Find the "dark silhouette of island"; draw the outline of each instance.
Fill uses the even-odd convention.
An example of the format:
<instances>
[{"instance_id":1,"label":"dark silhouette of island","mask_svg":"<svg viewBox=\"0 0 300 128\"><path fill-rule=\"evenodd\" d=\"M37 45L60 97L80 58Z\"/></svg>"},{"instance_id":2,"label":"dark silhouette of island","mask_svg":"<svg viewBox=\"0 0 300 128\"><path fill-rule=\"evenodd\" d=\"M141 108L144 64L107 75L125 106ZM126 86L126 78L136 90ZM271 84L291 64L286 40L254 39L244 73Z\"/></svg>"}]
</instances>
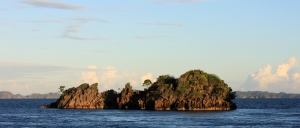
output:
<instances>
[{"instance_id":1,"label":"dark silhouette of island","mask_svg":"<svg viewBox=\"0 0 300 128\"><path fill-rule=\"evenodd\" d=\"M275 93L264 91L243 91L245 92L241 91L236 91L236 95L237 97L235 98L300 98L300 94L286 93L285 92Z\"/></svg>"},{"instance_id":2,"label":"dark silhouette of island","mask_svg":"<svg viewBox=\"0 0 300 128\"><path fill-rule=\"evenodd\" d=\"M110 90L99 93L97 88L98 84L97 83L90 85L85 83L75 88L75 87L62 91L62 95L57 101L47 105L41 106L41 108L53 108L76 109L125 109L170 110L232 110L237 108L236 104L230 101L235 98L235 94L227 84L217 76L213 74L209 74L200 70L191 70L182 75L177 79L169 75L163 75L158 77L156 82L155 82L147 89L143 91L133 90L131 85L128 82L123 89L119 93L113 90Z\"/></svg>"},{"instance_id":3,"label":"dark silhouette of island","mask_svg":"<svg viewBox=\"0 0 300 128\"><path fill-rule=\"evenodd\" d=\"M0 99L57 99L62 95L58 93L51 93L51 92L47 94L34 93L29 95L24 96L20 94L17 94L15 95L8 91L0 91Z\"/></svg>"}]
</instances>

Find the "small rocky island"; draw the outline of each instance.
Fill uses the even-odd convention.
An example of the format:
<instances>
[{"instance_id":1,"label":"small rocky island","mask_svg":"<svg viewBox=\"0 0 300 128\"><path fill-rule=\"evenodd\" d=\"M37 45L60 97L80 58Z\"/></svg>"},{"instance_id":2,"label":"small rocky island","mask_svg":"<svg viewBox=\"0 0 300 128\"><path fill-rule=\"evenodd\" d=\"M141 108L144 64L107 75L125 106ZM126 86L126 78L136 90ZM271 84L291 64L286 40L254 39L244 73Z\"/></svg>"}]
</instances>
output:
<instances>
[{"instance_id":1,"label":"small rocky island","mask_svg":"<svg viewBox=\"0 0 300 128\"><path fill-rule=\"evenodd\" d=\"M222 80L217 76L213 74L209 74L200 70L191 70L182 75L177 79L169 75L163 75L158 77L156 82L150 85L151 86L143 91L133 90L131 85L128 82L123 89L119 93L113 90L110 90L99 93L97 88L98 84L97 83L90 85L85 83L76 88L74 87L63 91L61 97L57 101L47 105L41 106L41 108L51 108L74 109L126 109L159 110L233 110L237 108L236 104L230 101L235 98L235 92Z\"/></svg>"}]
</instances>

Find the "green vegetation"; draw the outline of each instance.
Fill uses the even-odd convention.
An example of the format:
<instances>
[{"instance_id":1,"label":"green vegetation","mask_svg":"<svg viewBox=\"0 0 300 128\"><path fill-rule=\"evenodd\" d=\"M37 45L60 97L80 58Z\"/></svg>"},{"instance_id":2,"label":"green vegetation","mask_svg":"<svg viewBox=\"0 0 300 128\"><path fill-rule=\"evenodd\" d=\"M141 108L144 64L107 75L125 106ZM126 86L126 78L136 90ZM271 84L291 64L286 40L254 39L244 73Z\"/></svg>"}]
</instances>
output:
<instances>
[{"instance_id":1,"label":"green vegetation","mask_svg":"<svg viewBox=\"0 0 300 128\"><path fill-rule=\"evenodd\" d=\"M77 87L78 88L83 90L87 90L85 89L89 88L89 84L88 83L84 83Z\"/></svg>"},{"instance_id":2,"label":"green vegetation","mask_svg":"<svg viewBox=\"0 0 300 128\"><path fill-rule=\"evenodd\" d=\"M229 101L235 98L235 92L232 92L232 89L222 80L216 75L214 74L209 74L201 70L191 70L182 75L178 78L177 79L172 76L168 75L163 75L158 77L156 82L152 84L149 88L149 91L154 91L155 97L160 94L160 97L167 97L170 95L176 95L186 97L201 98L207 96L213 96L217 98L221 98L224 100Z\"/></svg>"},{"instance_id":3,"label":"green vegetation","mask_svg":"<svg viewBox=\"0 0 300 128\"><path fill-rule=\"evenodd\" d=\"M127 83L125 86L125 88L131 88L133 87L129 84L131 83Z\"/></svg>"},{"instance_id":4,"label":"green vegetation","mask_svg":"<svg viewBox=\"0 0 300 128\"><path fill-rule=\"evenodd\" d=\"M94 90L98 91L98 83L95 83L91 85L90 88L92 88Z\"/></svg>"},{"instance_id":5,"label":"green vegetation","mask_svg":"<svg viewBox=\"0 0 300 128\"><path fill-rule=\"evenodd\" d=\"M145 80L144 81L143 86L147 88L152 84L151 80L147 79Z\"/></svg>"},{"instance_id":6,"label":"green vegetation","mask_svg":"<svg viewBox=\"0 0 300 128\"><path fill-rule=\"evenodd\" d=\"M63 94L64 94L65 90L65 86L60 86L59 89L58 93Z\"/></svg>"}]
</instances>

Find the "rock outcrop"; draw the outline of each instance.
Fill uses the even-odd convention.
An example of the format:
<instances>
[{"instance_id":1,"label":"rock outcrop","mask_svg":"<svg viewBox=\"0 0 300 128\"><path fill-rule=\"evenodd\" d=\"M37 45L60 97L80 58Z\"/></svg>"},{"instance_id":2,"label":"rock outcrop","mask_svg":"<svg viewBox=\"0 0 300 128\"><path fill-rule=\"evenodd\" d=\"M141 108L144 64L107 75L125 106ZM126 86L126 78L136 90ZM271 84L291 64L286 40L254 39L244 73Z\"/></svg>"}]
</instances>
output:
<instances>
[{"instance_id":1,"label":"rock outcrop","mask_svg":"<svg viewBox=\"0 0 300 128\"><path fill-rule=\"evenodd\" d=\"M100 93L98 92L97 83L90 86L87 84L83 84L76 88L72 88L65 90L59 99L55 102L48 105L42 106L42 108L60 108L83 109L137 109L160 110L231 110L236 109L236 104L230 101L235 98L235 94L227 84L217 76L212 74L208 74L200 70L192 70L182 75L180 78L176 79L174 77L167 75L160 76L149 88L143 91L133 90L128 82L119 94L115 90L110 90Z\"/></svg>"}]
</instances>

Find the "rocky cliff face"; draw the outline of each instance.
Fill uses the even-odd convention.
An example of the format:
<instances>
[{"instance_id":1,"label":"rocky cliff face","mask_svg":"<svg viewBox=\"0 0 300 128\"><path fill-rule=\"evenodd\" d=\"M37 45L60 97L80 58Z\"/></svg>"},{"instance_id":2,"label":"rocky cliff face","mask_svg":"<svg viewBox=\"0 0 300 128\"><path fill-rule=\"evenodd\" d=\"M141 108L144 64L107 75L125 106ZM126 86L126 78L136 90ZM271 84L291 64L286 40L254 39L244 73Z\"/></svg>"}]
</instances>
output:
<instances>
[{"instance_id":1,"label":"rocky cliff face","mask_svg":"<svg viewBox=\"0 0 300 128\"><path fill-rule=\"evenodd\" d=\"M217 76L212 74L208 74L200 70L193 70L184 74L178 79L168 75L160 76L155 83L152 84L149 88L144 91L133 90L129 83L125 85L125 86L119 94L113 90L106 91L98 94L97 83L90 86L87 84L83 84L76 88L71 88L65 91L57 101L48 105L42 106L42 108L64 108L97 109L138 109L161 110L229 110L236 109L236 104L230 101L235 98L235 94L227 84Z\"/></svg>"}]
</instances>

